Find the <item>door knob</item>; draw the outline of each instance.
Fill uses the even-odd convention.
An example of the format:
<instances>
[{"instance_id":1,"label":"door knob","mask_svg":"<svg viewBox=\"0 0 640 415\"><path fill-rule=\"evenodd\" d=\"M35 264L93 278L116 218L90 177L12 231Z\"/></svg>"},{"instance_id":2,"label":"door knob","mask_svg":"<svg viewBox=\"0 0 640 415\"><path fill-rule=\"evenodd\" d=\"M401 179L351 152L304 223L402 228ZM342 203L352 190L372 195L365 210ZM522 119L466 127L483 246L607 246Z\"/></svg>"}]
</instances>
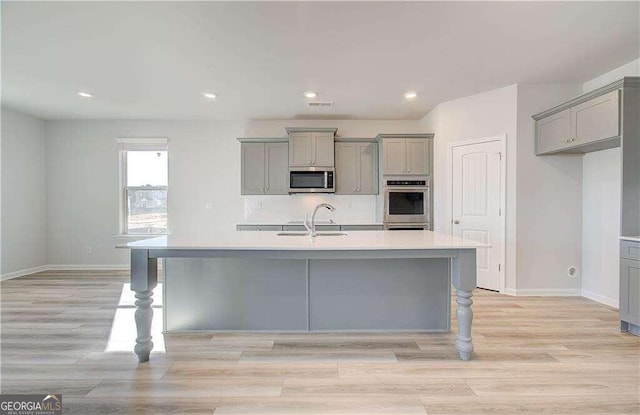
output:
<instances>
[{"instance_id":1,"label":"door knob","mask_svg":"<svg viewBox=\"0 0 640 415\"><path fill-rule=\"evenodd\" d=\"M460 221L456 219L456 220L453 221L454 224L459 224L460 222Z\"/></svg>"}]
</instances>

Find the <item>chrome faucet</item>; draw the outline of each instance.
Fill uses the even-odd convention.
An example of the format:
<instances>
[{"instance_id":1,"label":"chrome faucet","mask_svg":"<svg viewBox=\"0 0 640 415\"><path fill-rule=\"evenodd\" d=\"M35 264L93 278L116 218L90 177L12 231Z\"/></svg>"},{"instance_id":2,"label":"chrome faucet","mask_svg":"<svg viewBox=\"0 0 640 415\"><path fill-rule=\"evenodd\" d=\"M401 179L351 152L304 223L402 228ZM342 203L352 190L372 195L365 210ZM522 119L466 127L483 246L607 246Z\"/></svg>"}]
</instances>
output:
<instances>
[{"instance_id":1,"label":"chrome faucet","mask_svg":"<svg viewBox=\"0 0 640 415\"><path fill-rule=\"evenodd\" d=\"M325 208L331 211L335 211L335 207L330 204L326 203L319 203L315 208L311 217L311 221L309 222L308 214L305 214L304 226L308 232L309 236L313 238L317 236L316 226L315 219L317 212L320 208Z\"/></svg>"}]
</instances>

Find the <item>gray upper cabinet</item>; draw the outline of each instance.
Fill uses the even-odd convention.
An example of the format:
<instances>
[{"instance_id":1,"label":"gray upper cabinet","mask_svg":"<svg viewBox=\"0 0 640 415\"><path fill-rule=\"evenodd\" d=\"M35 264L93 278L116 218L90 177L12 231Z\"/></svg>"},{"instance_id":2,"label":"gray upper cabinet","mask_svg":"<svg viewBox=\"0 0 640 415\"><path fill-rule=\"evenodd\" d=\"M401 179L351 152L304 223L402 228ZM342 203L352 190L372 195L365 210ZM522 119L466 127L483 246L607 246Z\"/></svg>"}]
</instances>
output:
<instances>
[{"instance_id":1,"label":"gray upper cabinet","mask_svg":"<svg viewBox=\"0 0 640 415\"><path fill-rule=\"evenodd\" d=\"M336 170L336 194L378 194L378 144L375 142L340 142L335 144Z\"/></svg>"},{"instance_id":2,"label":"gray upper cabinet","mask_svg":"<svg viewBox=\"0 0 640 415\"><path fill-rule=\"evenodd\" d=\"M265 169L265 143L243 143L241 146L242 157L241 158L241 194L245 195L258 194L264 194L265 188L265 179L264 175Z\"/></svg>"},{"instance_id":3,"label":"gray upper cabinet","mask_svg":"<svg viewBox=\"0 0 640 415\"><path fill-rule=\"evenodd\" d=\"M289 133L289 165L293 167L334 167L334 142L335 130L329 129L326 131L290 131L294 129L288 129Z\"/></svg>"},{"instance_id":4,"label":"gray upper cabinet","mask_svg":"<svg viewBox=\"0 0 640 415\"><path fill-rule=\"evenodd\" d=\"M285 141L281 143L265 143L265 160L266 164L265 169L265 178L266 176L265 191L266 194L288 194L289 189L288 176L288 169L289 165L288 160L288 145Z\"/></svg>"},{"instance_id":5,"label":"gray upper cabinet","mask_svg":"<svg viewBox=\"0 0 640 415\"><path fill-rule=\"evenodd\" d=\"M382 142L383 160L383 174L388 175L427 175L431 174L432 152L432 139L423 137L401 138L394 137L388 138L383 136Z\"/></svg>"},{"instance_id":6,"label":"gray upper cabinet","mask_svg":"<svg viewBox=\"0 0 640 415\"><path fill-rule=\"evenodd\" d=\"M552 109L533 116L536 121L536 155L560 153L582 153L620 146L620 90L614 87L614 91L609 87L584 95Z\"/></svg>"},{"instance_id":7,"label":"gray upper cabinet","mask_svg":"<svg viewBox=\"0 0 640 415\"><path fill-rule=\"evenodd\" d=\"M414 139L411 138L407 139L406 148L407 153L406 158L407 161L406 166L406 174L426 175L430 173L430 161L429 140L425 139Z\"/></svg>"},{"instance_id":8,"label":"gray upper cabinet","mask_svg":"<svg viewBox=\"0 0 640 415\"><path fill-rule=\"evenodd\" d=\"M312 147L313 147L312 141L313 142L311 133L291 133L289 137L289 166L311 166L313 159Z\"/></svg>"},{"instance_id":9,"label":"gray upper cabinet","mask_svg":"<svg viewBox=\"0 0 640 415\"><path fill-rule=\"evenodd\" d=\"M335 143L335 150L336 184L336 194L355 194L357 189L357 153L356 143Z\"/></svg>"},{"instance_id":10,"label":"gray upper cabinet","mask_svg":"<svg viewBox=\"0 0 640 415\"><path fill-rule=\"evenodd\" d=\"M567 145L568 141L571 137L571 112L569 108L558 113L538 121L536 124L537 137L536 150L538 154L552 152L561 149Z\"/></svg>"},{"instance_id":11,"label":"gray upper cabinet","mask_svg":"<svg viewBox=\"0 0 640 415\"><path fill-rule=\"evenodd\" d=\"M287 142L242 142L241 147L242 156L241 159L241 195L247 195L270 194L288 194L288 154L289 154Z\"/></svg>"},{"instance_id":12,"label":"gray upper cabinet","mask_svg":"<svg viewBox=\"0 0 640 415\"><path fill-rule=\"evenodd\" d=\"M384 139L383 144L383 173L387 175L400 175L405 174L406 168L406 139L401 138L399 139L391 138L389 139Z\"/></svg>"},{"instance_id":13,"label":"gray upper cabinet","mask_svg":"<svg viewBox=\"0 0 640 415\"><path fill-rule=\"evenodd\" d=\"M619 113L619 91L614 91L609 93L595 98L575 106L571 110L571 118L573 137L575 140L575 144L583 144L599 140L606 139L618 136L620 132Z\"/></svg>"},{"instance_id":14,"label":"gray upper cabinet","mask_svg":"<svg viewBox=\"0 0 640 415\"><path fill-rule=\"evenodd\" d=\"M312 150L313 156L312 165L314 166L329 167L334 167L334 133L315 133L311 133L312 139Z\"/></svg>"}]
</instances>

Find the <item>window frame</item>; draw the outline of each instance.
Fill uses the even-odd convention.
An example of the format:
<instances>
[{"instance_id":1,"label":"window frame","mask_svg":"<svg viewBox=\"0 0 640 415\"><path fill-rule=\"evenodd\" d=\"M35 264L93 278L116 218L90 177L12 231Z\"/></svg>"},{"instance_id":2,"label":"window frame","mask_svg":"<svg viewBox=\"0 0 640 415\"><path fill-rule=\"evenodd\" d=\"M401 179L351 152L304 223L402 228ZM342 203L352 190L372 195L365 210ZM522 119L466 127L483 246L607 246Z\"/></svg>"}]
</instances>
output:
<instances>
[{"instance_id":1,"label":"window frame","mask_svg":"<svg viewBox=\"0 0 640 415\"><path fill-rule=\"evenodd\" d=\"M118 191L119 197L119 233L121 236L134 237L141 237L148 236L153 237L166 235L169 233L168 206L167 207L167 229L165 232L153 233L130 233L128 230L128 220L129 216L128 201L128 191L145 190L151 191L155 190L167 192L167 203L169 199L168 184L165 186L127 186L128 171L127 168L127 153L131 151L167 151L167 164L169 163L168 140L165 138L119 138L117 141L118 145L119 169L119 187ZM168 180L169 170L167 165L167 182Z\"/></svg>"}]
</instances>

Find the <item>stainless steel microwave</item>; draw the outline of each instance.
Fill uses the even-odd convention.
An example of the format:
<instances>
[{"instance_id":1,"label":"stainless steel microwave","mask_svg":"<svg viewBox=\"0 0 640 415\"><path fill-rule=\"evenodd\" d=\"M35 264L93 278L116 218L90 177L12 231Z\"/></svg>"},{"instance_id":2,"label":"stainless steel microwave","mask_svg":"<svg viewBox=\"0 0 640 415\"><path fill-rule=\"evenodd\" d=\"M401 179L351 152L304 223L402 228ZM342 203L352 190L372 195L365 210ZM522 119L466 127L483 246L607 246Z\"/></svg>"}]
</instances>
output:
<instances>
[{"instance_id":1,"label":"stainless steel microwave","mask_svg":"<svg viewBox=\"0 0 640 415\"><path fill-rule=\"evenodd\" d=\"M335 173L334 168L310 167L303 167L301 168L291 168L289 172L289 193L335 193Z\"/></svg>"}]
</instances>

